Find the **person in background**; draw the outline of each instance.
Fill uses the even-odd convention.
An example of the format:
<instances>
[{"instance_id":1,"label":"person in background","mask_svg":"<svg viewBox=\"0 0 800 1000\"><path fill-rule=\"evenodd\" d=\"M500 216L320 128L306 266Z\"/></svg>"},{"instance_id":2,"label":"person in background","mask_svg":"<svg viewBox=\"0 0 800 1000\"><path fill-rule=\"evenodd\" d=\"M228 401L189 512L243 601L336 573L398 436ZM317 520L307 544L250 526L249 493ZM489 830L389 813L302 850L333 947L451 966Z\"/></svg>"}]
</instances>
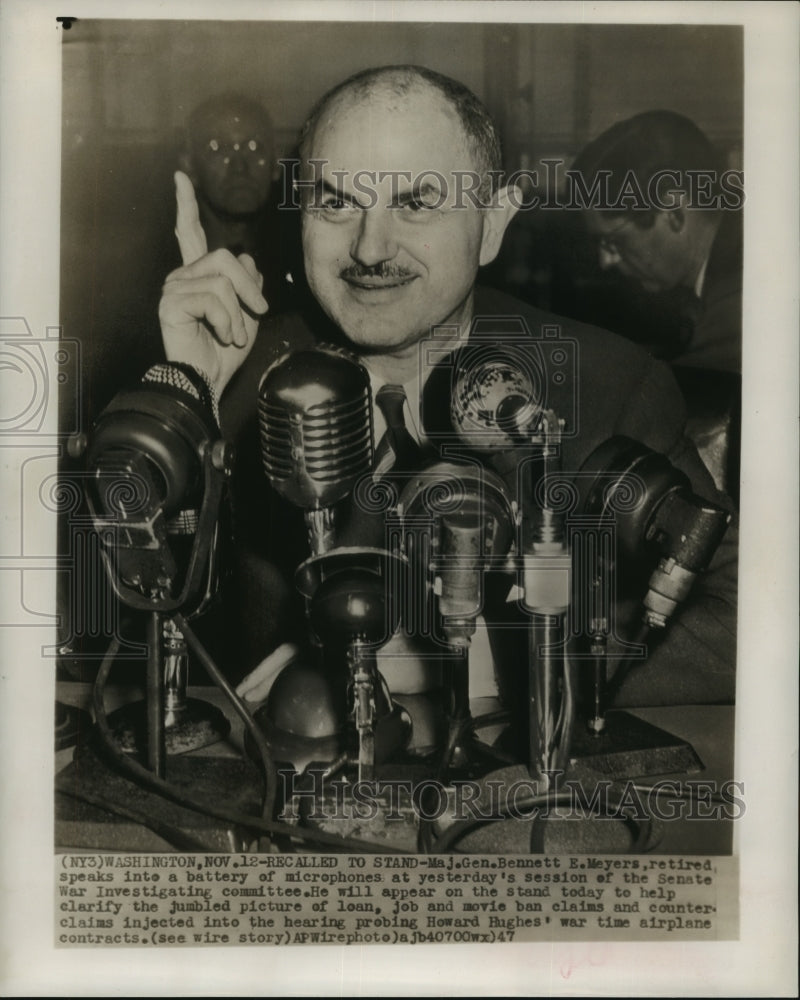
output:
<instances>
[{"instance_id":1,"label":"person in background","mask_svg":"<svg viewBox=\"0 0 800 1000\"><path fill-rule=\"evenodd\" d=\"M689 405L689 432L719 485L735 496L738 492L738 429L741 393L742 319L742 191L740 174L725 170L721 155L700 128L688 118L670 110L652 110L617 123L590 142L575 160L570 172L579 175L584 191L596 193L582 213L587 232L596 243L597 262L602 270L613 269L629 283L631 304L641 310L642 324L658 329L656 354L670 362ZM648 331L644 328L639 339L647 343Z\"/></svg>"},{"instance_id":2,"label":"person in background","mask_svg":"<svg viewBox=\"0 0 800 1000\"><path fill-rule=\"evenodd\" d=\"M240 94L228 93L215 96L196 107L186 122L184 145L179 161L181 169L192 181L197 197L201 224L206 236L208 250L228 249L236 256L244 252L252 257L264 278L265 289L274 313L288 301L290 288L286 277L288 256L286 249L287 234L278 224L280 220L273 204L272 194L276 171L274 127L269 113L259 102Z\"/></svg>"},{"instance_id":3,"label":"person in background","mask_svg":"<svg viewBox=\"0 0 800 1000\"><path fill-rule=\"evenodd\" d=\"M590 143L575 160L570 172L579 174L587 191L601 181L596 207L587 207L583 215L589 235L597 242L598 261L602 269L613 268L651 295L686 290L690 320L670 359L673 364L729 372L741 372L742 194L737 176L723 169L721 156L702 131L688 118L669 110L648 111L614 125Z\"/></svg>"}]
</instances>

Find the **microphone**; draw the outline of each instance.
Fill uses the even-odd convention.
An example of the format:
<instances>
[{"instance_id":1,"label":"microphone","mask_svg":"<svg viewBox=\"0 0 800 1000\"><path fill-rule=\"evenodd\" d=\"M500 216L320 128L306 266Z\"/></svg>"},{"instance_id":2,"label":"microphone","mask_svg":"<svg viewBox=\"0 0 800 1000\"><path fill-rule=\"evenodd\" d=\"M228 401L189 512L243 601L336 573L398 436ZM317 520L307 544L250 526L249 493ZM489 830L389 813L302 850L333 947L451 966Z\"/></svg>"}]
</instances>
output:
<instances>
[{"instance_id":1,"label":"microphone","mask_svg":"<svg viewBox=\"0 0 800 1000\"><path fill-rule=\"evenodd\" d=\"M496 766L497 756L475 736L469 701L469 655L471 642L483 603L482 576L486 570L504 568L514 533L514 515L504 483L496 474L480 466L441 461L429 466L410 480L400 498L407 549L417 564L413 569L424 574L426 596L429 592L427 554L432 553L430 571L434 577L433 592L437 596L443 636L449 652L442 661L447 703L448 734L440 766L442 773L452 768L470 773L475 767Z\"/></svg>"},{"instance_id":2,"label":"microphone","mask_svg":"<svg viewBox=\"0 0 800 1000\"><path fill-rule=\"evenodd\" d=\"M673 466L666 457L627 437L617 435L598 447L586 460L581 471L590 475L583 505L584 512L614 516L622 554L630 558L641 558L650 552L660 553L660 558L650 577L644 602L646 626L662 629L689 593L697 576L707 568L727 529L732 516L728 511L694 493L687 476Z\"/></svg>"},{"instance_id":3,"label":"microphone","mask_svg":"<svg viewBox=\"0 0 800 1000\"><path fill-rule=\"evenodd\" d=\"M546 487L560 471L560 446L565 423L547 403L545 374L538 355L528 344L497 343L496 337L491 343L466 344L457 354L454 390L451 399L451 422L462 441L474 450L492 453L491 462L498 471L516 472L519 510L517 562L522 584L523 605L528 614L528 765L531 776L548 787L552 771L564 763L572 718L571 667L564 654L562 634L565 629L571 589L571 556L567 543L563 516L553 504Z\"/></svg>"},{"instance_id":4,"label":"microphone","mask_svg":"<svg viewBox=\"0 0 800 1000\"><path fill-rule=\"evenodd\" d=\"M324 554L335 545L334 505L347 496L361 478L371 472L373 457L373 424L369 376L365 368L353 356L338 348L326 345L317 348L292 352L277 360L265 373L259 387L258 408L263 464L267 476L274 489L284 498L304 509L312 555Z\"/></svg>"},{"instance_id":5,"label":"microphone","mask_svg":"<svg viewBox=\"0 0 800 1000\"><path fill-rule=\"evenodd\" d=\"M86 497L95 526L103 542L103 560L117 596L135 610L149 612L146 701L123 706L107 718L117 746L129 753L146 746L149 767L163 778L165 753L182 753L217 741L230 731L224 713L211 704L186 697L188 678L188 648L183 635L171 615L180 610L185 616L200 614L216 595L218 580L218 520L226 479L230 473L231 451L219 437L213 393L201 374L190 366L170 363L151 367L139 387L119 393L99 416L88 441L73 442L73 452L85 451L91 486Z\"/></svg>"},{"instance_id":6,"label":"microphone","mask_svg":"<svg viewBox=\"0 0 800 1000\"><path fill-rule=\"evenodd\" d=\"M475 630L475 620L481 611L482 573L489 568L497 568L497 562L507 555L512 542L514 521L510 500L504 483L494 472L477 466L441 461L429 466L409 481L400 498L400 505L407 529L417 524L431 535L436 594L445 638L450 646L466 646Z\"/></svg>"},{"instance_id":7,"label":"microphone","mask_svg":"<svg viewBox=\"0 0 800 1000\"><path fill-rule=\"evenodd\" d=\"M451 420L454 429L464 443L477 450L511 449L530 443L531 437L539 431L544 413L544 376L536 356L522 345L509 344L504 345L494 342L469 343L460 348L455 359L455 379L451 400Z\"/></svg>"},{"instance_id":8,"label":"microphone","mask_svg":"<svg viewBox=\"0 0 800 1000\"><path fill-rule=\"evenodd\" d=\"M190 610L187 604L208 599L217 520L225 479L230 472L231 450L221 441L208 392L201 377L187 366L161 364L150 370L139 387L119 393L99 416L88 440L72 446L75 453L85 449L91 485L88 499L93 518L103 539L110 525L115 529L112 543L105 545L106 566L120 598L139 610ZM187 556L183 537L192 537L191 551Z\"/></svg>"}]
</instances>

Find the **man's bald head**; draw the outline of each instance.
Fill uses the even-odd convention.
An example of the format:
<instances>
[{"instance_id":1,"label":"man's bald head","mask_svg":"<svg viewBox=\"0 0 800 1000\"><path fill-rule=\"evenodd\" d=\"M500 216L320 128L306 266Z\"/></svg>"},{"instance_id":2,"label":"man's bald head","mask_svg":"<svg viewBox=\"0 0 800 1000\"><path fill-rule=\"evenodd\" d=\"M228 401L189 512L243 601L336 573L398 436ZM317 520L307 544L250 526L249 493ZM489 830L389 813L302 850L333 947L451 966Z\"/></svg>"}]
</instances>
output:
<instances>
[{"instance_id":1,"label":"man's bald head","mask_svg":"<svg viewBox=\"0 0 800 1000\"><path fill-rule=\"evenodd\" d=\"M432 102L436 102L457 120L464 135L466 145L481 176L480 196L488 199L498 187L502 169L502 154L498 133L486 108L466 86L450 78L423 67L411 65L399 65L368 69L355 74L325 94L313 109L302 130L300 144L300 160L305 163L311 155L315 133L339 113L361 104L367 104L390 111L392 107L401 106L408 97L428 93Z\"/></svg>"}]
</instances>

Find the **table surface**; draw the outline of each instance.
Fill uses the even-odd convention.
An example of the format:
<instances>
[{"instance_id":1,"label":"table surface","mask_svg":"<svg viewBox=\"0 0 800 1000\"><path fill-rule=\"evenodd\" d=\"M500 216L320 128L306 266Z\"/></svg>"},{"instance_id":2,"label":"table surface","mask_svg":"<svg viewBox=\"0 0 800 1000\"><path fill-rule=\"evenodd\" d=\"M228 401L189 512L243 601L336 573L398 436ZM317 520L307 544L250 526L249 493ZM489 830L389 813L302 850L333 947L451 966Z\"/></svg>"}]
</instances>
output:
<instances>
[{"instance_id":1,"label":"table surface","mask_svg":"<svg viewBox=\"0 0 800 1000\"><path fill-rule=\"evenodd\" d=\"M734 728L734 706L694 705L636 709L631 713L690 743L705 767L702 771L636 779L634 788L641 789L668 780L675 786L707 797L709 786L717 790L733 778ZM659 824L659 841L653 850L660 854L730 854L732 849L733 823L729 818L707 817L714 811L712 806L702 804L692 810L685 801L671 812L666 807L661 813L677 817ZM243 726L221 691L212 687L189 687L188 696L204 699L222 708L231 721L231 733L226 740L194 752L188 757L213 758L233 768L242 760ZM57 807L56 848L61 849L101 847L107 834L103 825L115 821L118 834L122 829L119 817L112 817L92 809L77 822L60 822ZM58 682L56 696L62 703L89 710L93 685L78 682ZM143 695L133 687L109 686L105 694L105 705L108 712ZM55 753L55 774L68 773L74 785L81 783L80 767L73 763L73 747ZM170 844L147 829L131 839L132 849L158 851L171 849ZM497 706L491 699L479 699L472 703L473 715L478 716ZM108 840L108 848L113 849L116 843Z\"/></svg>"}]
</instances>

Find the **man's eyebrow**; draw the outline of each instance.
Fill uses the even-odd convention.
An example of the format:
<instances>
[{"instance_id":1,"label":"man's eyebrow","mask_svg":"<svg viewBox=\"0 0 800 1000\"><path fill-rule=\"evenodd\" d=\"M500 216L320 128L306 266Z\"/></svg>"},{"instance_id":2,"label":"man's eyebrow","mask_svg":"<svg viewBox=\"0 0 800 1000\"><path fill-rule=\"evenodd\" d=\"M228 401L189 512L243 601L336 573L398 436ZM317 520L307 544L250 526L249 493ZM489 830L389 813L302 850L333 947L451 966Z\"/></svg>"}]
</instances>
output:
<instances>
[{"instance_id":1,"label":"man's eyebrow","mask_svg":"<svg viewBox=\"0 0 800 1000\"><path fill-rule=\"evenodd\" d=\"M347 192L340 186L324 178L318 178L309 189L309 182L305 182L302 187L313 206L321 206L322 196L329 195L357 208L364 207L357 197L358 192L354 193ZM406 191L396 193L393 197L390 204L390 208L400 208L430 196L435 197L439 206L446 195L447 186L426 181L416 183Z\"/></svg>"},{"instance_id":2,"label":"man's eyebrow","mask_svg":"<svg viewBox=\"0 0 800 1000\"><path fill-rule=\"evenodd\" d=\"M322 195L329 194L356 207L360 207L359 203L353 195L346 192L340 187L329 182L328 180L321 178L314 183L313 188L313 204L319 204Z\"/></svg>"},{"instance_id":3,"label":"man's eyebrow","mask_svg":"<svg viewBox=\"0 0 800 1000\"><path fill-rule=\"evenodd\" d=\"M435 184L428 182L416 183L407 191L398 193L392 200L391 207L402 207L410 203L418 201L426 196L431 194L441 200L443 192L442 188L439 184Z\"/></svg>"}]
</instances>

